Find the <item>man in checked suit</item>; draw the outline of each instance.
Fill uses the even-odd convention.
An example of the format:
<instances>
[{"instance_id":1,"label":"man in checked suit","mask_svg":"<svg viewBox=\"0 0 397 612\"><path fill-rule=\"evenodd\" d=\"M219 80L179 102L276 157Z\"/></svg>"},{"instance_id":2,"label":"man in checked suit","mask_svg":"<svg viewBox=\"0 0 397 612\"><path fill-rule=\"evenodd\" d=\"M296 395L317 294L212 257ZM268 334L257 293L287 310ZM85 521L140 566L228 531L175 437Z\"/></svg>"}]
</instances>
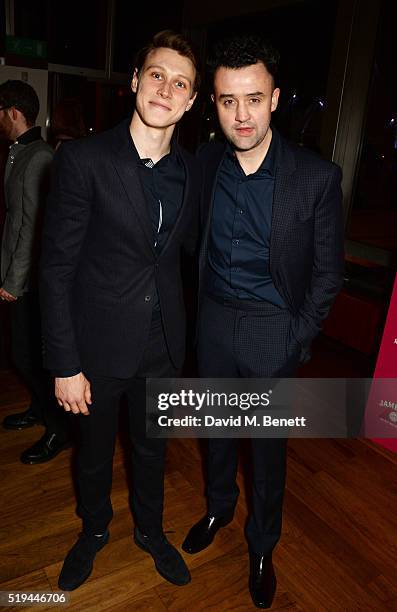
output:
<instances>
[{"instance_id":1,"label":"man in checked suit","mask_svg":"<svg viewBox=\"0 0 397 612\"><path fill-rule=\"evenodd\" d=\"M56 397L65 410L78 415L81 437L78 459L78 511L83 520L83 532L66 557L59 579L60 589L72 590L81 585L91 572L95 555L109 540L108 525L113 515L110 497L113 457L120 397L126 395L129 407L133 481L132 506L135 522L134 538L137 545L152 555L157 569L164 578L180 586L190 581L189 572L180 554L165 538L162 528L165 440L145 438L145 377L176 377L184 361L185 343L185 318L180 266L180 247L194 248L194 220L198 211L201 178L197 161L179 147L172 137L176 123L193 104L198 86L197 62L189 42L179 34L166 31L157 34L151 43L137 54L131 89L136 93L135 109L131 119L102 134L63 145L54 157L55 170L44 230L41 278L41 290L46 366L54 373Z\"/></svg>"},{"instance_id":2,"label":"man in checked suit","mask_svg":"<svg viewBox=\"0 0 397 612\"><path fill-rule=\"evenodd\" d=\"M343 227L341 202L340 169L310 152L286 142L270 124L272 112L276 110L280 91L273 82L278 62L278 54L257 37L235 37L219 44L211 64L214 75L213 99L227 144L210 144L201 148L200 155L204 170L203 203L204 234L200 258L200 290L198 357L200 375L205 377L291 377L300 362L307 359L310 343L318 332L342 283L343 259ZM250 592L255 606L264 608L271 606L276 587L276 580L272 563L272 552L281 535L282 507L286 469L286 439L252 439L253 487L252 511L246 528L250 557ZM185 552L195 553L208 547L218 530L232 520L239 492L236 482L237 464L237 439L210 439L209 443L208 466L208 513L190 531L183 545Z\"/></svg>"}]
</instances>

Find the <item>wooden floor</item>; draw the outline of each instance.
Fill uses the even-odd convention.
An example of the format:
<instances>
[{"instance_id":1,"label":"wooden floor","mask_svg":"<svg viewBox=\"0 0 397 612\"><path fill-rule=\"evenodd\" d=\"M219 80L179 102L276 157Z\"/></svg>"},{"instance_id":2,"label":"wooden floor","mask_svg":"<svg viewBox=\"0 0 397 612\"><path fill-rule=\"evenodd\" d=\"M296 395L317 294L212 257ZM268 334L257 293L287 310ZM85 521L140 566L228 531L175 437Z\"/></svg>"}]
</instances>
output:
<instances>
[{"instance_id":1,"label":"wooden floor","mask_svg":"<svg viewBox=\"0 0 397 612\"><path fill-rule=\"evenodd\" d=\"M291 440L289 444L289 463L282 539L273 556L279 583L273 609L321 612L397 610L397 457L368 442L356 440ZM186 587L175 587L163 580L155 571L150 557L134 545L131 537L132 525L127 496L124 446L119 443L116 450L113 491L114 518L111 527L111 542L98 554L92 575L84 585L72 594L67 610L90 611L183 610L242 611L254 609L247 590L248 556L242 529L246 518L243 484L239 475L242 493L235 520L219 533L213 545L198 555L185 557L192 574L192 582ZM41 435L42 428L36 427L18 433L0 429L1 457L0 590L56 590L58 576L64 555L74 542L81 524L74 513L74 491L71 475L72 450L64 451L50 463L39 466L25 466L19 462L19 453ZM166 482L165 527L170 540L178 547L192 523L201 517L205 509L201 460L198 443L188 440L172 440L169 445ZM26 392L9 371L0 374L0 418L26 407Z\"/></svg>"}]
</instances>

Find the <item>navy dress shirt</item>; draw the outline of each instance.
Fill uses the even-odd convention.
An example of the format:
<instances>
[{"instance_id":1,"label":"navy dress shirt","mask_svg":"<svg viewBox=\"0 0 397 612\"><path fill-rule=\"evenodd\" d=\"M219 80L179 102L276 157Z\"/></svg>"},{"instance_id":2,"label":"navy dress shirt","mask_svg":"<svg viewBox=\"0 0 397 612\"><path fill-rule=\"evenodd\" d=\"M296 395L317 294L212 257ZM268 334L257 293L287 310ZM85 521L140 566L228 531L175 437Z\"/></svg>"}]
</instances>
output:
<instances>
[{"instance_id":1,"label":"navy dress shirt","mask_svg":"<svg viewBox=\"0 0 397 612\"><path fill-rule=\"evenodd\" d=\"M269 258L271 227L277 151L279 138L274 130L269 149L261 165L254 174L245 175L232 148L228 145L217 176L211 225L205 291L210 294L223 298L236 298L245 300L266 301L281 307L287 307L273 283L269 269Z\"/></svg>"}]
</instances>

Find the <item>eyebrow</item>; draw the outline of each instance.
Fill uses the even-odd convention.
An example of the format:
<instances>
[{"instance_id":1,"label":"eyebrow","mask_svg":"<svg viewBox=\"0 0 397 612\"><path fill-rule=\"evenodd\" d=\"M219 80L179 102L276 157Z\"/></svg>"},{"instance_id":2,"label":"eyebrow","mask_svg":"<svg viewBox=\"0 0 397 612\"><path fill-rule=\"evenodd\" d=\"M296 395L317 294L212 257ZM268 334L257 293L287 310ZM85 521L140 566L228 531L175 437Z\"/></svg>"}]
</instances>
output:
<instances>
[{"instance_id":1,"label":"eyebrow","mask_svg":"<svg viewBox=\"0 0 397 612\"><path fill-rule=\"evenodd\" d=\"M156 69L163 70L167 71L166 70L163 66L159 65L149 65L145 70ZM176 75L177 78L182 78L186 80L190 85L191 83L191 79L185 75L181 74Z\"/></svg>"},{"instance_id":2,"label":"eyebrow","mask_svg":"<svg viewBox=\"0 0 397 612\"><path fill-rule=\"evenodd\" d=\"M244 93L244 97L248 97L264 95L264 93L260 91L259 91L251 93L245 94ZM219 97L221 99L225 98L236 97L236 95L231 93L232 94L220 94Z\"/></svg>"}]
</instances>

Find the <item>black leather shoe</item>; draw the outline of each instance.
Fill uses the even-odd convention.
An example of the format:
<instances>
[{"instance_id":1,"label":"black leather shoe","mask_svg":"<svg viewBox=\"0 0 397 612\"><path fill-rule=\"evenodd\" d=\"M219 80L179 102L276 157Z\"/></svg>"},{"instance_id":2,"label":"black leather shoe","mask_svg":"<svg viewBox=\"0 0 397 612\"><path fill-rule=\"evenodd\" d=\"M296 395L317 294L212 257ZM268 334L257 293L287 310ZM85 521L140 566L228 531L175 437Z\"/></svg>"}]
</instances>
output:
<instances>
[{"instance_id":1,"label":"black leather shoe","mask_svg":"<svg viewBox=\"0 0 397 612\"><path fill-rule=\"evenodd\" d=\"M227 514L219 517L216 517L209 515L204 516L200 521L191 528L182 545L182 549L189 554L197 553L206 548L211 544L218 530L228 524L232 521L234 512L231 512Z\"/></svg>"},{"instance_id":2,"label":"black leather shoe","mask_svg":"<svg viewBox=\"0 0 397 612\"><path fill-rule=\"evenodd\" d=\"M175 547L169 543L164 534L153 536L144 535L136 526L134 532L134 541L140 548L152 555L158 573L165 579L175 585L180 586L188 584L191 579L190 573L182 557Z\"/></svg>"},{"instance_id":3,"label":"black leather shoe","mask_svg":"<svg viewBox=\"0 0 397 612\"><path fill-rule=\"evenodd\" d=\"M20 459L23 464L37 464L49 461L55 457L62 450L70 447L70 442L60 440L56 434L51 434L45 433L38 441L26 450L22 452Z\"/></svg>"},{"instance_id":4,"label":"black leather shoe","mask_svg":"<svg viewBox=\"0 0 397 612\"><path fill-rule=\"evenodd\" d=\"M271 556L261 556L250 552L250 566L249 589L254 605L259 608L270 608L274 598L277 583Z\"/></svg>"},{"instance_id":5,"label":"black leather shoe","mask_svg":"<svg viewBox=\"0 0 397 612\"><path fill-rule=\"evenodd\" d=\"M7 429L18 430L25 429L37 424L41 424L42 422L34 413L29 407L26 411L6 416L3 421L3 427Z\"/></svg>"},{"instance_id":6,"label":"black leather shoe","mask_svg":"<svg viewBox=\"0 0 397 612\"><path fill-rule=\"evenodd\" d=\"M102 549L109 541L109 532L107 531L100 537L93 535L89 535L82 533L75 544L66 556L58 581L59 588L64 591L71 591L76 589L88 578L92 571L95 557L98 551Z\"/></svg>"}]
</instances>

